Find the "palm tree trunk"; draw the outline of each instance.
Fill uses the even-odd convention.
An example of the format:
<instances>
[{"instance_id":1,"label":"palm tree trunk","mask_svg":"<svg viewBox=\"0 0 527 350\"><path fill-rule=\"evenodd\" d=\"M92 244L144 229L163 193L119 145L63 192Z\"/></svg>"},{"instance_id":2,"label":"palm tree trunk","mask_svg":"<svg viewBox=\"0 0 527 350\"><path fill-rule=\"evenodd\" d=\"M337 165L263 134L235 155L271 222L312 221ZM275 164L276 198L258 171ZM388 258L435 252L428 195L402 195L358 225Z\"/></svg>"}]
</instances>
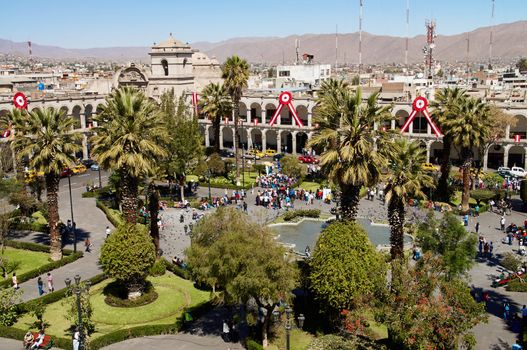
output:
<instances>
[{"instance_id":1,"label":"palm tree trunk","mask_svg":"<svg viewBox=\"0 0 527 350\"><path fill-rule=\"evenodd\" d=\"M122 170L120 171L121 183L122 209L124 218L126 222L131 223L137 223L137 213L138 181L136 178L126 173L126 172Z\"/></svg>"},{"instance_id":2,"label":"palm tree trunk","mask_svg":"<svg viewBox=\"0 0 527 350\"><path fill-rule=\"evenodd\" d=\"M159 204L159 193L155 186L153 180L150 184L149 193L149 202L150 224L150 234L153 240L156 250L156 254L159 254L160 249L160 245L159 241L160 239L158 222Z\"/></svg>"},{"instance_id":3,"label":"palm tree trunk","mask_svg":"<svg viewBox=\"0 0 527 350\"><path fill-rule=\"evenodd\" d=\"M215 117L213 121L214 133L214 152L219 153L220 151L220 130L221 116L219 115Z\"/></svg>"},{"instance_id":4,"label":"palm tree trunk","mask_svg":"<svg viewBox=\"0 0 527 350\"><path fill-rule=\"evenodd\" d=\"M461 202L462 208L462 212L465 213L469 212L470 187L470 173L472 162L472 158L470 154L470 149L462 148L462 154L464 161L462 171L463 182L462 203Z\"/></svg>"},{"instance_id":5,"label":"palm tree trunk","mask_svg":"<svg viewBox=\"0 0 527 350\"><path fill-rule=\"evenodd\" d=\"M234 141L235 155L236 177L236 184L238 185L240 182L239 158L238 138L238 134L239 112L239 103L241 96L238 96L241 94L235 94L234 99L234 104L233 108L234 114L234 132L233 137Z\"/></svg>"},{"instance_id":6,"label":"palm tree trunk","mask_svg":"<svg viewBox=\"0 0 527 350\"><path fill-rule=\"evenodd\" d=\"M393 260L398 259L403 257L404 251L404 229L405 217L404 202L402 198L393 196L388 205L388 218L390 226L391 236L390 234L391 251L390 249L391 256Z\"/></svg>"},{"instance_id":7,"label":"palm tree trunk","mask_svg":"<svg viewBox=\"0 0 527 350\"><path fill-rule=\"evenodd\" d=\"M47 199L49 222L48 220L50 239L50 257L52 261L59 261L62 257L62 238L58 226L60 218L59 219L58 202L58 194L60 177L52 172L45 175L47 194Z\"/></svg>"},{"instance_id":8,"label":"palm tree trunk","mask_svg":"<svg viewBox=\"0 0 527 350\"><path fill-rule=\"evenodd\" d=\"M341 196L340 200L341 210L342 216L344 220L355 221L357 216L358 211L358 207L360 199L360 190L362 186L352 185L342 183L340 184Z\"/></svg>"},{"instance_id":9,"label":"palm tree trunk","mask_svg":"<svg viewBox=\"0 0 527 350\"><path fill-rule=\"evenodd\" d=\"M438 187L437 185L436 195L439 200L443 202L449 202L450 193L448 189L448 180L451 166L450 165L451 139L447 136L443 136L443 150L441 160L441 175L438 181Z\"/></svg>"}]
</instances>

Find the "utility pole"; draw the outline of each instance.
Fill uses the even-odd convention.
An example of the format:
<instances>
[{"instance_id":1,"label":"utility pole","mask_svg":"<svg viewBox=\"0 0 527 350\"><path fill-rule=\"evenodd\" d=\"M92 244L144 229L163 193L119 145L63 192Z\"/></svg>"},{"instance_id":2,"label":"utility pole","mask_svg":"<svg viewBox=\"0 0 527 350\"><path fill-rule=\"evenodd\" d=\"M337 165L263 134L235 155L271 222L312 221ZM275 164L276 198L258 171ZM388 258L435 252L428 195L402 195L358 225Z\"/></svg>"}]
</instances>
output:
<instances>
[{"instance_id":1,"label":"utility pole","mask_svg":"<svg viewBox=\"0 0 527 350\"><path fill-rule=\"evenodd\" d=\"M494 22L495 2L495 0L492 0L491 19L490 31L489 46L489 62L488 69L492 69L492 60L493 38Z\"/></svg>"},{"instance_id":2,"label":"utility pole","mask_svg":"<svg viewBox=\"0 0 527 350\"><path fill-rule=\"evenodd\" d=\"M338 71L337 73L338 61L338 25L336 25L335 40L335 74L337 77Z\"/></svg>"},{"instance_id":3,"label":"utility pole","mask_svg":"<svg viewBox=\"0 0 527 350\"><path fill-rule=\"evenodd\" d=\"M433 55L433 50L435 47L435 39L436 35L435 31L436 27L436 23L435 20L426 20L425 24L427 31L427 40L425 48L424 46L423 52L425 55L425 66L428 71L427 78L433 80L433 66L434 62Z\"/></svg>"},{"instance_id":4,"label":"utility pole","mask_svg":"<svg viewBox=\"0 0 527 350\"><path fill-rule=\"evenodd\" d=\"M408 57L409 37L409 12L410 0L407 0L406 7L406 31L405 50L405 64L407 71L407 75L409 71L408 62Z\"/></svg>"},{"instance_id":5,"label":"utility pole","mask_svg":"<svg viewBox=\"0 0 527 350\"><path fill-rule=\"evenodd\" d=\"M359 18L359 66L358 70L359 80L359 85L361 85L360 83L361 81L360 77L362 65L362 28L363 8L363 0L359 0L360 5Z\"/></svg>"},{"instance_id":6,"label":"utility pole","mask_svg":"<svg viewBox=\"0 0 527 350\"><path fill-rule=\"evenodd\" d=\"M468 32L466 42L467 42L466 55L466 66L467 82L467 86L471 85L470 84L470 66L469 59L470 41L470 37Z\"/></svg>"}]
</instances>

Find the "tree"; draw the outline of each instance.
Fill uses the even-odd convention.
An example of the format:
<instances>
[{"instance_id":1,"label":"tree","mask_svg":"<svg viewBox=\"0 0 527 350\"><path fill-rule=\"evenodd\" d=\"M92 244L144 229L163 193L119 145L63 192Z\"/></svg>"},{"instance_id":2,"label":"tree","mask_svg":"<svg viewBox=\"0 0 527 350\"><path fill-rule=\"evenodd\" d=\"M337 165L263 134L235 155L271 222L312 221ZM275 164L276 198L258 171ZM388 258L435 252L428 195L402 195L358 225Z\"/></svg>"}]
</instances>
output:
<instances>
[{"instance_id":1,"label":"tree","mask_svg":"<svg viewBox=\"0 0 527 350\"><path fill-rule=\"evenodd\" d=\"M22 119L15 119L15 131L14 148L18 151L18 155L21 159L25 157L29 158L29 167L37 172L44 172L47 193L48 219L50 239L50 254L53 261L61 260L62 256L62 249L61 234L58 227L60 221L58 207L58 197L60 174L63 169L71 166L75 161L75 154L80 148L78 143L81 139L81 135L73 130L74 120L70 117L66 116L64 111L51 108L34 110Z\"/></svg>"},{"instance_id":2,"label":"tree","mask_svg":"<svg viewBox=\"0 0 527 350\"><path fill-rule=\"evenodd\" d=\"M453 118L461 119L457 113L458 111L457 107L466 96L466 91L457 87L453 88L444 88L436 92L435 99L431 104L433 117L437 122L441 130L444 135L442 140L443 148L441 158L441 175L438 181L436 196L438 199L444 202L449 202L451 193L448 184L448 180L451 167L450 156L452 145L452 136L448 129L449 125L446 121Z\"/></svg>"},{"instance_id":3,"label":"tree","mask_svg":"<svg viewBox=\"0 0 527 350\"><path fill-rule=\"evenodd\" d=\"M469 208L471 169L474 155L473 148L479 149L483 146L489 137L491 126L489 107L481 99L471 98L463 98L460 102L453 107L454 114L459 117L446 119L442 123L446 130L442 130L452 141L452 143L461 149L461 157L464 161L462 167L463 180L462 207L462 212L468 212Z\"/></svg>"},{"instance_id":4,"label":"tree","mask_svg":"<svg viewBox=\"0 0 527 350\"><path fill-rule=\"evenodd\" d=\"M442 257L447 278L452 279L467 272L473 264L476 253L477 236L467 231L459 220L452 213L446 213L439 223L435 218L433 212L430 212L426 220L418 226L417 235L417 241L422 248L424 252L428 252Z\"/></svg>"},{"instance_id":5,"label":"tree","mask_svg":"<svg viewBox=\"0 0 527 350\"><path fill-rule=\"evenodd\" d=\"M16 290L13 288L4 288L0 290L0 326L12 326L17 320L18 313L17 312L17 304L21 303L21 298L22 290Z\"/></svg>"},{"instance_id":6,"label":"tree","mask_svg":"<svg viewBox=\"0 0 527 350\"><path fill-rule=\"evenodd\" d=\"M470 197L476 200L476 201L479 206L481 201L487 202L491 199L495 198L497 193L491 190L483 189L476 189L478 190L474 190L470 191Z\"/></svg>"},{"instance_id":7,"label":"tree","mask_svg":"<svg viewBox=\"0 0 527 350\"><path fill-rule=\"evenodd\" d=\"M310 289L314 292L316 299L328 307L328 311L333 314L344 309L350 310L354 308L358 300L362 302L371 298L378 291L384 288L386 281L386 265L382 256L371 243L364 229L358 223L345 221L332 223L324 229L316 244L312 258L309 263L310 269L309 281Z\"/></svg>"},{"instance_id":8,"label":"tree","mask_svg":"<svg viewBox=\"0 0 527 350\"><path fill-rule=\"evenodd\" d=\"M106 169L110 169L119 173L121 184L120 192L122 200L122 207L125 220L130 223L135 223L137 219L137 206L138 188L140 180L152 173L158 159L166 156L163 142L167 136L167 130L160 115L158 107L139 90L133 87L123 87L112 92L106 99L107 104L103 107L102 112L93 118L98 123L94 130L92 154L100 165Z\"/></svg>"},{"instance_id":9,"label":"tree","mask_svg":"<svg viewBox=\"0 0 527 350\"><path fill-rule=\"evenodd\" d=\"M522 58L517 62L516 67L520 70L518 71L523 72L527 71L527 58Z\"/></svg>"},{"instance_id":10,"label":"tree","mask_svg":"<svg viewBox=\"0 0 527 350\"><path fill-rule=\"evenodd\" d=\"M525 203L527 202L527 180L522 180L520 183L520 196L521 200Z\"/></svg>"},{"instance_id":11,"label":"tree","mask_svg":"<svg viewBox=\"0 0 527 350\"><path fill-rule=\"evenodd\" d=\"M430 257L426 253L417 265L409 267L402 264L398 265L401 281L394 287L398 292L386 294L376 318L388 326L389 338L392 347L398 349L418 350L423 349L458 349L460 345L468 349L473 349L476 342L470 331L475 325L486 320L484 305L476 302L470 294L470 289L465 282L457 279L447 281L441 278L443 271L441 257Z\"/></svg>"},{"instance_id":12,"label":"tree","mask_svg":"<svg viewBox=\"0 0 527 350\"><path fill-rule=\"evenodd\" d=\"M181 200L184 200L184 190L186 182L186 176L189 172L197 163L203 154L203 137L200 131L197 120L191 116L185 105L184 96L181 96L178 101L175 114L170 115L164 114L164 124L168 131L168 136L163 143L166 150L166 157L159 159L159 166L164 169L165 174L172 178L178 179Z\"/></svg>"},{"instance_id":13,"label":"tree","mask_svg":"<svg viewBox=\"0 0 527 350\"><path fill-rule=\"evenodd\" d=\"M385 191L388 204L388 215L391 231L390 242L391 240L391 253L392 259L403 258L404 240L405 206L410 198L427 198L422 189L424 187L433 187L434 183L432 177L422 168L422 164L426 162L426 154L417 141L410 143L404 138L400 138L391 144L391 148L388 153L390 158L390 171L386 183L386 187Z\"/></svg>"},{"instance_id":14,"label":"tree","mask_svg":"<svg viewBox=\"0 0 527 350\"><path fill-rule=\"evenodd\" d=\"M202 91L199 103L204 114L206 114L211 121L214 129L214 152L219 153L220 149L220 125L222 118L228 117L232 112L233 105L228 93L224 85L220 83L208 83Z\"/></svg>"},{"instance_id":15,"label":"tree","mask_svg":"<svg viewBox=\"0 0 527 350\"><path fill-rule=\"evenodd\" d=\"M155 247L145 227L139 224L135 224L125 223L116 229L106 240L102 248L100 258L100 263L105 274L115 279L127 289L129 298L138 298L142 293L149 270L154 263L156 258Z\"/></svg>"},{"instance_id":16,"label":"tree","mask_svg":"<svg viewBox=\"0 0 527 350\"><path fill-rule=\"evenodd\" d=\"M378 93L372 94L363 104L361 89L354 93L344 84L331 80L324 83L318 98L317 115L314 121L320 125L308 145L325 149L320 158L320 163L323 171L327 174L329 179L340 188L340 205L343 218L350 220L355 220L357 213L360 196L360 191L363 186L371 186L377 182L386 163L383 153L378 151L387 145L387 141L394 133L390 131L385 132L374 130L374 123L380 124L391 119L390 106L380 107L377 103Z\"/></svg>"},{"instance_id":17,"label":"tree","mask_svg":"<svg viewBox=\"0 0 527 350\"><path fill-rule=\"evenodd\" d=\"M234 115L234 133L236 142L234 142L235 152L236 178L236 183L239 184L240 175L239 168L238 128L239 126L239 104L242 94L243 89L247 87L247 83L249 76L249 66L246 60L242 59L235 55L227 58L227 59L222 68L222 76L227 91L231 97Z\"/></svg>"},{"instance_id":18,"label":"tree","mask_svg":"<svg viewBox=\"0 0 527 350\"><path fill-rule=\"evenodd\" d=\"M286 155L281 159L280 164L281 162L282 173L290 177L299 178L303 177L307 174L307 170L305 165L300 162L295 156L291 155Z\"/></svg>"},{"instance_id":19,"label":"tree","mask_svg":"<svg viewBox=\"0 0 527 350\"><path fill-rule=\"evenodd\" d=\"M259 309L264 308L266 312L262 324L262 336L264 347L266 347L272 312L281 300L288 301L297 279L297 270L290 259L285 258L285 249L276 243L270 230L265 226L252 222L246 214L231 208L220 208L214 213L207 216L196 225L193 231L191 247L187 249L186 254L194 276L197 280L212 287L215 294L216 288L222 289L218 296L227 303L246 303L250 300L254 301Z\"/></svg>"}]
</instances>

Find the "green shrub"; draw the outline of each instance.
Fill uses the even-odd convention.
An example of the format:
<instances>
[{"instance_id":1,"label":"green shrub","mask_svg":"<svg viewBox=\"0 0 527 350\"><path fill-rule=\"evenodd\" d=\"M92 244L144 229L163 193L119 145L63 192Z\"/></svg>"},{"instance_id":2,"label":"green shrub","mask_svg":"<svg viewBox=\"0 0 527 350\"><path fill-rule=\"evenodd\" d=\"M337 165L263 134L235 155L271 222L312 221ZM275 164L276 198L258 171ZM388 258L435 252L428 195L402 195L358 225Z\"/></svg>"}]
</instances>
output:
<instances>
[{"instance_id":1,"label":"green shrub","mask_svg":"<svg viewBox=\"0 0 527 350\"><path fill-rule=\"evenodd\" d=\"M305 217L316 218L320 217L320 210L318 209L300 209L296 210L291 210L286 212L283 217L284 221L290 221L298 217Z\"/></svg>"},{"instance_id":2,"label":"green shrub","mask_svg":"<svg viewBox=\"0 0 527 350\"><path fill-rule=\"evenodd\" d=\"M184 269L170 262L164 258L162 258L163 261L167 270L182 278L187 280L191 280L191 276L190 272L186 269Z\"/></svg>"},{"instance_id":3,"label":"green shrub","mask_svg":"<svg viewBox=\"0 0 527 350\"><path fill-rule=\"evenodd\" d=\"M109 208L103 201L97 200L96 202L96 206L103 211L109 221L111 222L114 227L118 227L124 223L124 221L122 217L122 214L117 210Z\"/></svg>"},{"instance_id":4,"label":"green shrub","mask_svg":"<svg viewBox=\"0 0 527 350\"><path fill-rule=\"evenodd\" d=\"M126 287L121 284L117 281L114 281L106 286L103 293L106 295L105 300L106 304L115 307L134 307L143 306L151 303L158 299L158 293L154 289L153 285L148 281L146 282L145 287L143 294L139 297L135 299L127 299L127 292Z\"/></svg>"},{"instance_id":5,"label":"green shrub","mask_svg":"<svg viewBox=\"0 0 527 350\"><path fill-rule=\"evenodd\" d=\"M249 339L247 342L247 350L263 350L263 346L259 343L256 341L252 339Z\"/></svg>"},{"instance_id":6,"label":"green shrub","mask_svg":"<svg viewBox=\"0 0 527 350\"><path fill-rule=\"evenodd\" d=\"M523 202L527 202L527 180L522 180L520 184L520 197Z\"/></svg>"},{"instance_id":7,"label":"green shrub","mask_svg":"<svg viewBox=\"0 0 527 350\"><path fill-rule=\"evenodd\" d=\"M98 196L98 192L96 191L86 191L88 192L83 192L82 194L82 198L96 198Z\"/></svg>"},{"instance_id":8,"label":"green shrub","mask_svg":"<svg viewBox=\"0 0 527 350\"><path fill-rule=\"evenodd\" d=\"M152 276L161 276L165 274L166 270L166 266L164 261L160 259L158 259L152 266L149 271L149 275Z\"/></svg>"},{"instance_id":9,"label":"green shrub","mask_svg":"<svg viewBox=\"0 0 527 350\"><path fill-rule=\"evenodd\" d=\"M505 253L501 261L501 265L508 270L514 272L518 271L519 268L521 264L521 260L517 257L512 252L509 252Z\"/></svg>"},{"instance_id":10,"label":"green shrub","mask_svg":"<svg viewBox=\"0 0 527 350\"><path fill-rule=\"evenodd\" d=\"M507 291L518 292L527 292L527 282L523 280L523 281L519 279L516 279L511 281L507 284L506 289Z\"/></svg>"},{"instance_id":11,"label":"green shrub","mask_svg":"<svg viewBox=\"0 0 527 350\"><path fill-rule=\"evenodd\" d=\"M494 191L485 189L476 189L478 190L474 190L470 191L470 197L472 197L479 204L482 202L487 202L492 199L496 197L496 193Z\"/></svg>"}]
</instances>

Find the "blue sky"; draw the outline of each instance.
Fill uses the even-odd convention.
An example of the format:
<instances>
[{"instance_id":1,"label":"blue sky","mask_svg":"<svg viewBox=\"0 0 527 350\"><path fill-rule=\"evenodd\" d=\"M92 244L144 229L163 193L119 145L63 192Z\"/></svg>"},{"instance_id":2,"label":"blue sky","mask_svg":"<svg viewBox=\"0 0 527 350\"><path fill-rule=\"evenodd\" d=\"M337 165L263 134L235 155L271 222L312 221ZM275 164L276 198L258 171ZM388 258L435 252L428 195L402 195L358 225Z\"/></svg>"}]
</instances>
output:
<instances>
[{"instance_id":1,"label":"blue sky","mask_svg":"<svg viewBox=\"0 0 527 350\"><path fill-rule=\"evenodd\" d=\"M359 0L150 0L27 0L22 2L9 0L2 2L0 21L0 38L16 41L31 41L35 43L75 48L118 46L147 46L165 39L171 31L177 39L190 42L203 41L219 41L230 38L248 36L283 36L308 33L333 33L337 24L341 33L358 31ZM411 36L424 33L424 19L435 17L439 34L450 35L470 30L491 24L491 0L410 0L410 22L409 31ZM363 30L371 33L406 36L405 14L406 0L364 0ZM494 24L512 22L527 18L527 0L496 0Z\"/></svg>"}]
</instances>

